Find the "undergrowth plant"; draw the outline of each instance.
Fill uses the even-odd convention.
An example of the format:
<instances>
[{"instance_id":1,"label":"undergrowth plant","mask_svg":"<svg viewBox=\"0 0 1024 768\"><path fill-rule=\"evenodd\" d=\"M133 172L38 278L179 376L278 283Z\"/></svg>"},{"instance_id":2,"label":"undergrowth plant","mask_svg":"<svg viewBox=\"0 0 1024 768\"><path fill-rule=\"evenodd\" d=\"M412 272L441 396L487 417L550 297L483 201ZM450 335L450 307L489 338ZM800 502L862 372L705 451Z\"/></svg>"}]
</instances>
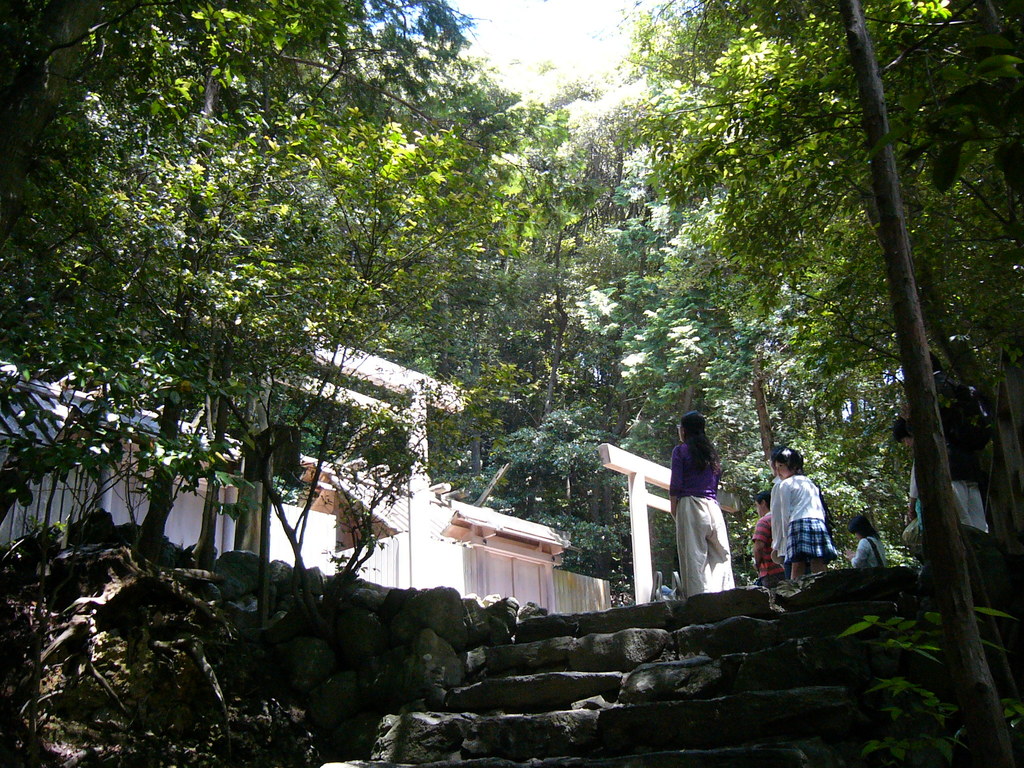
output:
<instances>
[{"instance_id":1,"label":"undergrowth plant","mask_svg":"<svg viewBox=\"0 0 1024 768\"><path fill-rule=\"evenodd\" d=\"M944 701L931 690L902 676L879 679L867 692L888 694L889 705L880 710L889 714L892 723L907 726L901 730L908 735L891 735L867 741L860 752L863 757L873 755L885 766L904 765L912 754L931 749L942 755L947 764L952 764L953 746L962 745L960 729L951 733L949 726L959 712L958 705ZM937 612L925 612L921 619L887 618L869 615L852 625L838 636L846 637L872 629L879 631L879 638L868 642L883 648L914 653L941 665L941 615ZM1004 714L1013 737L1024 731L1024 703L1018 699L1003 699ZM1012 619L1008 613L989 608L975 607L977 613ZM922 733L921 722L932 722L935 728Z\"/></svg>"}]
</instances>

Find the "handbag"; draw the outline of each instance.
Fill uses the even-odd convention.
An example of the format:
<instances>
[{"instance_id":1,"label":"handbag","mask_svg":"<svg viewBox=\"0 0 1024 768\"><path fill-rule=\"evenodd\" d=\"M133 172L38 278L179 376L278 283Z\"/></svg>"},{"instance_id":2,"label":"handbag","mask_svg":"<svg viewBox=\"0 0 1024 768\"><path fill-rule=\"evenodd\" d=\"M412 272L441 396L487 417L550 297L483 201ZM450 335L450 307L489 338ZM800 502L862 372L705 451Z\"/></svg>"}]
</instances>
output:
<instances>
[{"instance_id":1,"label":"handbag","mask_svg":"<svg viewBox=\"0 0 1024 768\"><path fill-rule=\"evenodd\" d=\"M905 528L901 536L903 542L911 553L918 556L923 555L923 533L920 521L916 516Z\"/></svg>"}]
</instances>

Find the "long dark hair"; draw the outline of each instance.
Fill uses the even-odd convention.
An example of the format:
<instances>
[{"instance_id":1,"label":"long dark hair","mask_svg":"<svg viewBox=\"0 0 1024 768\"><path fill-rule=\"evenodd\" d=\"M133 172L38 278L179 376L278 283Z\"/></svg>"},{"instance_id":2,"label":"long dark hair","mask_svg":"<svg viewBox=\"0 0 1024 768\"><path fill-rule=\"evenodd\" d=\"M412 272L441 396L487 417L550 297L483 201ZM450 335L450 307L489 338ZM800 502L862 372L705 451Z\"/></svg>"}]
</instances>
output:
<instances>
[{"instance_id":1,"label":"long dark hair","mask_svg":"<svg viewBox=\"0 0 1024 768\"><path fill-rule=\"evenodd\" d=\"M878 533L868 518L863 515L857 515L849 521L848 529L851 533L858 534L866 538L873 537L878 538Z\"/></svg>"},{"instance_id":2,"label":"long dark hair","mask_svg":"<svg viewBox=\"0 0 1024 768\"><path fill-rule=\"evenodd\" d=\"M691 411L681 416L680 425L684 432L685 443L689 446L691 455L698 470L703 470L710 466L715 473L720 473L721 465L719 454L705 434L706 419L697 411Z\"/></svg>"}]
</instances>

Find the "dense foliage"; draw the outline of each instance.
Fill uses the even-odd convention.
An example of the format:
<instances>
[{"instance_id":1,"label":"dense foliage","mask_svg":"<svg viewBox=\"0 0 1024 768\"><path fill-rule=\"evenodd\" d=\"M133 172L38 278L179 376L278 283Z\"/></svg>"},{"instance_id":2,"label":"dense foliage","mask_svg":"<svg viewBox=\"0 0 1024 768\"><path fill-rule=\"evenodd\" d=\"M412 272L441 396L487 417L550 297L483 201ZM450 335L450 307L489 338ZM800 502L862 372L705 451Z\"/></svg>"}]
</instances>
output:
<instances>
[{"instance_id":1,"label":"dense foliage","mask_svg":"<svg viewBox=\"0 0 1024 768\"><path fill-rule=\"evenodd\" d=\"M858 114L836 9L826 3L668 4L637 22L633 60L607 76L567 81L548 71L544 97L508 94L484 65L462 55L465 20L443 2L242 2L227 8L193 0L169 4L26 4L4 51L11 64L0 85L4 113L38 107L0 171L3 218L0 291L0 356L24 377L66 381L103 399L106 413L158 413L156 434L141 443L135 468L155 506L167 506L179 481L231 482L230 445L268 457L271 424L298 425L306 452L347 459L368 451L365 427L347 411L328 414L294 389L297 381L331 382L315 352L343 348L371 350L464 387L469 405L461 414L431 418L431 475L478 495L502 467L509 466L489 505L567 530L575 542L566 566L608 579L626 593L631 570L623 478L600 467L595 447L609 441L665 465L682 411L702 409L724 460L723 488L739 501L730 519L737 576L747 582L753 495L769 483L764 447L783 441L801 448L839 523L856 513L870 514L893 546L901 528L908 460L887 432L900 407L900 375L870 204ZM880 3L869 8L894 112L931 342L956 375L994 393L1001 364L1020 355L1020 328L1013 308L1021 293L1019 50L1010 19L980 17L974 5ZM35 468L111 462L116 422L88 432L94 439L37 458ZM657 568L675 569L668 519L655 522ZM23 465L3 493L22 494L33 473ZM409 459L391 455L390 466L408 472ZM54 87L48 68L70 75Z\"/></svg>"}]
</instances>

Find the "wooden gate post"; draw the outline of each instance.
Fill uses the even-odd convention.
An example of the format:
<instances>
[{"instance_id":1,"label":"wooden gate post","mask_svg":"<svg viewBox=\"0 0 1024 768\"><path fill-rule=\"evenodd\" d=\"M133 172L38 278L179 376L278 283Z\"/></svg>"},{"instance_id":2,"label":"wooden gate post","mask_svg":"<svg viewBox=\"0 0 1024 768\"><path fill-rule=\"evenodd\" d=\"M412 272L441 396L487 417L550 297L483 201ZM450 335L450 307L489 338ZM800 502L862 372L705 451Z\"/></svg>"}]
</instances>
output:
<instances>
[{"instance_id":1,"label":"wooden gate post","mask_svg":"<svg viewBox=\"0 0 1024 768\"><path fill-rule=\"evenodd\" d=\"M635 604L651 602L653 586L653 564L651 552L649 520L647 502L646 477L638 473L627 474L628 482L630 520L633 561Z\"/></svg>"},{"instance_id":2,"label":"wooden gate post","mask_svg":"<svg viewBox=\"0 0 1024 768\"><path fill-rule=\"evenodd\" d=\"M635 604L651 602L654 582L649 523L649 508L669 513L669 499L650 493L647 488L648 483L667 491L670 483L670 469L609 444L600 444L598 450L603 466L626 475L628 480L629 510L633 554L634 588Z\"/></svg>"}]
</instances>

